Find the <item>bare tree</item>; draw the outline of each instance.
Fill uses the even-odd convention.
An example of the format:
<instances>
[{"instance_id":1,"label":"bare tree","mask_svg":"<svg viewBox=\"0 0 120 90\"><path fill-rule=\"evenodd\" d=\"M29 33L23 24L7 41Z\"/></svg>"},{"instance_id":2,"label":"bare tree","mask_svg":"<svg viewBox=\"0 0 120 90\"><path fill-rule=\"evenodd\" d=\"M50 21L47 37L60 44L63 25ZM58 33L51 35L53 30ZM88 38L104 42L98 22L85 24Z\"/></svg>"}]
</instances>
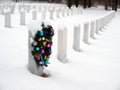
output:
<instances>
[{"instance_id":1,"label":"bare tree","mask_svg":"<svg viewBox=\"0 0 120 90\"><path fill-rule=\"evenodd\" d=\"M119 0L112 0L112 10L113 10L117 11L118 1Z\"/></svg>"},{"instance_id":2,"label":"bare tree","mask_svg":"<svg viewBox=\"0 0 120 90\"><path fill-rule=\"evenodd\" d=\"M87 0L83 0L83 4L84 6L82 7L86 8L87 6Z\"/></svg>"},{"instance_id":3,"label":"bare tree","mask_svg":"<svg viewBox=\"0 0 120 90\"><path fill-rule=\"evenodd\" d=\"M73 5L72 0L67 0L67 5L70 9L72 5L72 3Z\"/></svg>"},{"instance_id":4,"label":"bare tree","mask_svg":"<svg viewBox=\"0 0 120 90\"><path fill-rule=\"evenodd\" d=\"M79 5L79 0L74 0L74 3L77 8Z\"/></svg>"},{"instance_id":5,"label":"bare tree","mask_svg":"<svg viewBox=\"0 0 120 90\"><path fill-rule=\"evenodd\" d=\"M108 10L108 0L105 0L105 10Z\"/></svg>"},{"instance_id":6,"label":"bare tree","mask_svg":"<svg viewBox=\"0 0 120 90\"><path fill-rule=\"evenodd\" d=\"M88 0L88 6L90 9L92 2L92 0Z\"/></svg>"}]
</instances>

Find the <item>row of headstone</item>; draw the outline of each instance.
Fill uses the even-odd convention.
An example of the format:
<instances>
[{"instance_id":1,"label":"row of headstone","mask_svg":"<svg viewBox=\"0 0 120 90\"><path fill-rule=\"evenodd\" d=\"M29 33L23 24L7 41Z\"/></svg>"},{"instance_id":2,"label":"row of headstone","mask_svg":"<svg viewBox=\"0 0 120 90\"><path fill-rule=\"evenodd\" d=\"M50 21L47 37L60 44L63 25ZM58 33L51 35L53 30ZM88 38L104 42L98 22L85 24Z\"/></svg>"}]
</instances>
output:
<instances>
[{"instance_id":1,"label":"row of headstone","mask_svg":"<svg viewBox=\"0 0 120 90\"><path fill-rule=\"evenodd\" d=\"M66 59L67 55L67 28L65 26L61 26L63 27L58 28L58 41L57 39L58 43L57 56L58 59L62 62L67 62L67 57Z\"/></svg>"},{"instance_id":2,"label":"row of headstone","mask_svg":"<svg viewBox=\"0 0 120 90\"><path fill-rule=\"evenodd\" d=\"M4 14L4 4L0 4L0 14Z\"/></svg>"},{"instance_id":3,"label":"row of headstone","mask_svg":"<svg viewBox=\"0 0 120 90\"><path fill-rule=\"evenodd\" d=\"M13 14L15 10L15 3L11 3L9 2L7 3L1 3L0 6L0 14L4 14L4 13L6 9L10 9L11 13Z\"/></svg>"},{"instance_id":4,"label":"row of headstone","mask_svg":"<svg viewBox=\"0 0 120 90\"><path fill-rule=\"evenodd\" d=\"M89 44L89 37L95 38L94 36L96 29L103 28L113 17L114 16L113 13L110 15L108 15L104 17L104 20L103 18L98 20L92 21L90 23L86 22L84 24L83 41L88 44ZM58 37L56 38L58 38L57 42L58 40L57 44L58 42L57 46L58 45L57 53L57 57L62 63L63 61L63 63L68 61L67 58L67 39L68 41L67 34L67 27L63 25L62 26L62 27L59 26L57 31L58 33ZM31 72L32 73L38 75L42 74L44 72L44 68L40 67L37 66L34 59L31 55L31 45L30 43L33 41L30 41L30 38L33 38L33 34L32 36L31 32L35 32L34 31L30 31L29 33L29 64L28 62L29 66L28 64L29 67L28 67ZM73 44L73 49L77 51L80 51L80 40L81 36L80 35L81 31L81 27L78 23L78 25L75 25L74 28L74 35L73 39L74 37L73 41L74 39ZM102 22L105 22L103 26L102 27ZM98 22L100 23L98 23L99 25L99 26L95 24ZM50 8L50 10L54 11L53 10L53 9ZM34 13L37 13L35 12L34 11L33 9L33 12ZM44 10L40 10L43 12L44 12ZM34 19L36 19L35 16ZM36 14L32 14L34 15ZM64 14L63 15L64 17Z\"/></svg>"},{"instance_id":5,"label":"row of headstone","mask_svg":"<svg viewBox=\"0 0 120 90\"><path fill-rule=\"evenodd\" d=\"M115 13L116 12L110 12L110 13L99 19L94 21L92 21L89 23L90 22L86 22L84 23L83 34L83 42L87 44L91 43L89 41L90 36L92 39L95 39L95 33L98 34L100 29L104 28L105 25L110 22L113 17L114 17ZM64 26L64 29L63 27L61 31L61 28L59 32L58 30L58 49L57 53L58 52L57 56L60 61L63 62L67 62L66 55L67 57L67 30ZM81 47L80 43L80 41L81 35L80 37L81 30L81 26L79 25L75 25L74 28L73 44L73 49L76 51L80 51L80 45Z\"/></svg>"},{"instance_id":6,"label":"row of headstone","mask_svg":"<svg viewBox=\"0 0 120 90\"><path fill-rule=\"evenodd\" d=\"M80 8L75 8L75 7L70 10L69 8L64 6L65 7L60 7L56 8L52 6L48 8L49 7L44 6L46 7L41 7L39 8L41 13L41 19L44 20L46 19L47 10L49 13L49 19L51 19L51 20L55 18L55 12L56 14L56 18L65 17L65 16L74 15L80 14L79 11L80 13ZM20 14L20 25L26 25L26 13L31 11L32 13L32 20L37 20L37 14L38 12L35 5L34 5L32 9L31 8L31 7L32 6L23 4L18 6L18 10ZM11 14L14 13L15 8L15 4L11 4L9 8L5 8L8 9L9 13L9 15L7 11L5 14L5 15L9 21L5 21L5 26L8 27L8 23L9 24L11 28ZM6 24L7 22L7 26Z\"/></svg>"}]
</instances>

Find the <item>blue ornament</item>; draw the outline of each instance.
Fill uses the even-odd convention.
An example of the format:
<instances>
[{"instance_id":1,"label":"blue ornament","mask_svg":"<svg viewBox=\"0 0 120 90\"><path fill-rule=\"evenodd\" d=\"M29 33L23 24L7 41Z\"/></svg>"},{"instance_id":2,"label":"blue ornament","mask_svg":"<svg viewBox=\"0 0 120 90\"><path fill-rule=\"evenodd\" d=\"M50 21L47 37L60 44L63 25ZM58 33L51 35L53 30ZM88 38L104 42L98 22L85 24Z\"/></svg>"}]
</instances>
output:
<instances>
[{"instance_id":1,"label":"blue ornament","mask_svg":"<svg viewBox=\"0 0 120 90\"><path fill-rule=\"evenodd\" d=\"M44 60L42 56L40 56L41 59L43 64L44 64Z\"/></svg>"},{"instance_id":2,"label":"blue ornament","mask_svg":"<svg viewBox=\"0 0 120 90\"><path fill-rule=\"evenodd\" d=\"M45 32L41 31L39 32L40 36L43 36L45 34L43 33Z\"/></svg>"},{"instance_id":3,"label":"blue ornament","mask_svg":"<svg viewBox=\"0 0 120 90\"><path fill-rule=\"evenodd\" d=\"M46 59L46 64L50 64L51 63L47 60Z\"/></svg>"},{"instance_id":4,"label":"blue ornament","mask_svg":"<svg viewBox=\"0 0 120 90\"><path fill-rule=\"evenodd\" d=\"M36 50L39 51L41 49L38 47L36 47Z\"/></svg>"}]
</instances>

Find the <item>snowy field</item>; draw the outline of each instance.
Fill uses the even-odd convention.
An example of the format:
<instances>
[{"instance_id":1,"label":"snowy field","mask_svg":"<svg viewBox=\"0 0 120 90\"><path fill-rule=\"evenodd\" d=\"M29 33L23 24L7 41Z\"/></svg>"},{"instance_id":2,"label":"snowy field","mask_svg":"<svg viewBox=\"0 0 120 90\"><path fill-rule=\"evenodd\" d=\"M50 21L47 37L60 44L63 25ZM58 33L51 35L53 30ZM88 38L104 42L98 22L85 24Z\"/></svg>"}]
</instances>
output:
<instances>
[{"instance_id":1,"label":"snowy field","mask_svg":"<svg viewBox=\"0 0 120 90\"><path fill-rule=\"evenodd\" d=\"M110 12L108 11L104 11L104 10L100 8L94 9L96 8L92 8L90 9L82 10L82 14L81 15L77 15L58 18L54 18L54 20L48 20L53 26L55 30L55 35L53 39L54 44L52 50L53 50L53 54L51 56L50 61L51 63L46 69L50 71L50 77L46 78L44 78L34 75L29 72L27 68L28 58L28 29L27 24L32 21L33 22L31 18L31 13L27 13L26 24L27 22L26 26L23 26L19 24L19 20L20 18L19 14L16 9L15 14L12 14L12 27L10 28L5 28L4 25L4 15L0 15L0 90L120 90L120 35L120 12L117 12L111 22L110 22L103 30L98 32L100 33L95 35L96 39L95 40L90 38L89 40L90 44L88 45L82 42L83 26L82 26L84 22L89 21L87 22L94 20L103 16ZM68 62L64 63L60 62L57 58L57 29L56 29L61 23L65 25L66 26L68 30L67 55ZM81 51L77 52L72 49L73 43L73 27L76 23L81 25L81 40L80 45ZM38 14L38 20L42 19L41 18L39 12Z\"/></svg>"}]
</instances>

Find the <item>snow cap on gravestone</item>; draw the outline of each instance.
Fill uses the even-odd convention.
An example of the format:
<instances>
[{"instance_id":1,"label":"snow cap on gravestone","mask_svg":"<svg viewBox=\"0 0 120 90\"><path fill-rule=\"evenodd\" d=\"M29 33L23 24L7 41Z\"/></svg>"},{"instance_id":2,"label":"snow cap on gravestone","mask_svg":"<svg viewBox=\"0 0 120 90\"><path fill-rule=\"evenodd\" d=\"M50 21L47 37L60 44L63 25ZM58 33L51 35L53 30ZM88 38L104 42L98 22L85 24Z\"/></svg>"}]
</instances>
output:
<instances>
[{"instance_id":1,"label":"snow cap on gravestone","mask_svg":"<svg viewBox=\"0 0 120 90\"><path fill-rule=\"evenodd\" d=\"M57 27L59 31L65 30L66 28L64 24L60 23L59 23Z\"/></svg>"},{"instance_id":2,"label":"snow cap on gravestone","mask_svg":"<svg viewBox=\"0 0 120 90\"><path fill-rule=\"evenodd\" d=\"M41 24L42 26L42 21L41 23L42 20L38 21L31 21L28 25L28 30L32 32L35 32L34 35L36 32L37 31L42 29Z\"/></svg>"},{"instance_id":3,"label":"snow cap on gravestone","mask_svg":"<svg viewBox=\"0 0 120 90\"><path fill-rule=\"evenodd\" d=\"M11 11L10 8L5 8L4 11L4 13L7 13Z\"/></svg>"},{"instance_id":4,"label":"snow cap on gravestone","mask_svg":"<svg viewBox=\"0 0 120 90\"><path fill-rule=\"evenodd\" d=\"M33 21L28 24L28 30L33 31L41 30L42 28L41 26L43 22L45 26L50 25L51 25L51 21L47 20L38 20L40 21L36 20L38 21Z\"/></svg>"},{"instance_id":5,"label":"snow cap on gravestone","mask_svg":"<svg viewBox=\"0 0 120 90\"><path fill-rule=\"evenodd\" d=\"M9 8L9 4L7 3L5 3L5 8L8 9Z\"/></svg>"},{"instance_id":6,"label":"snow cap on gravestone","mask_svg":"<svg viewBox=\"0 0 120 90\"><path fill-rule=\"evenodd\" d=\"M21 12L25 12L24 8L23 8L19 11Z\"/></svg>"},{"instance_id":7,"label":"snow cap on gravestone","mask_svg":"<svg viewBox=\"0 0 120 90\"><path fill-rule=\"evenodd\" d=\"M41 11L44 12L46 11L46 7L42 7Z\"/></svg>"},{"instance_id":8,"label":"snow cap on gravestone","mask_svg":"<svg viewBox=\"0 0 120 90\"><path fill-rule=\"evenodd\" d=\"M56 9L58 13L59 12L61 11L61 7L57 7Z\"/></svg>"},{"instance_id":9,"label":"snow cap on gravestone","mask_svg":"<svg viewBox=\"0 0 120 90\"><path fill-rule=\"evenodd\" d=\"M36 5L35 6L34 4L33 9L36 9Z\"/></svg>"},{"instance_id":10,"label":"snow cap on gravestone","mask_svg":"<svg viewBox=\"0 0 120 90\"><path fill-rule=\"evenodd\" d=\"M76 27L80 26L80 24L76 22L74 24L75 28Z\"/></svg>"},{"instance_id":11,"label":"snow cap on gravestone","mask_svg":"<svg viewBox=\"0 0 120 90\"><path fill-rule=\"evenodd\" d=\"M39 12L41 12L42 7L40 5L39 8Z\"/></svg>"}]
</instances>

